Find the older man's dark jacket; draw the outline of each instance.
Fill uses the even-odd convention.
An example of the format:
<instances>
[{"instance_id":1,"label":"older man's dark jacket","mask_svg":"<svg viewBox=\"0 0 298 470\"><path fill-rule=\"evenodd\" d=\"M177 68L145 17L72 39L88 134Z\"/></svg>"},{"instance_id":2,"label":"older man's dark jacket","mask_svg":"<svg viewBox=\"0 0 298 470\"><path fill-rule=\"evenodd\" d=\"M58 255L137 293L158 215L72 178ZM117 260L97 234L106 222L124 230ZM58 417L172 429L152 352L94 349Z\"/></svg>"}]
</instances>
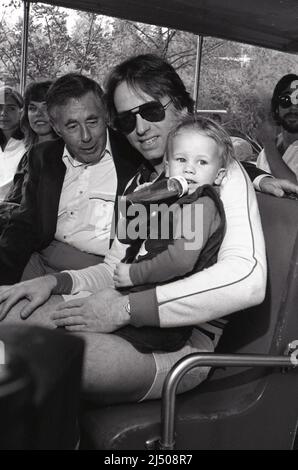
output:
<instances>
[{"instance_id":1,"label":"older man's dark jacket","mask_svg":"<svg viewBox=\"0 0 298 470\"><path fill-rule=\"evenodd\" d=\"M59 203L62 188L66 170L62 158L65 143L61 140L56 140L38 145L32 148L29 154L29 168L27 184L21 204L18 210L13 213L0 239L0 285L18 282L27 263L32 253L46 247L53 241L56 231ZM128 181L133 177L142 161L141 157L128 143L126 139L110 129L110 142L118 180L117 195L122 194Z\"/></svg>"}]
</instances>

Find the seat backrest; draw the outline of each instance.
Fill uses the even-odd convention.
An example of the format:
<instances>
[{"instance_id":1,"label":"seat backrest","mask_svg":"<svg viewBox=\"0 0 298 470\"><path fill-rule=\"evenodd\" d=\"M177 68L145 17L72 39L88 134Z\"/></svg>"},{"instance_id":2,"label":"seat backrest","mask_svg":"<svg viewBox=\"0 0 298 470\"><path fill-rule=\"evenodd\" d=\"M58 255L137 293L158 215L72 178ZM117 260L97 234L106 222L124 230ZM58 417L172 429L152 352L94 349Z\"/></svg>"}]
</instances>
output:
<instances>
[{"instance_id":1,"label":"seat backrest","mask_svg":"<svg viewBox=\"0 0 298 470\"><path fill-rule=\"evenodd\" d=\"M218 352L273 354L283 354L286 338L285 336L283 344L280 340L281 329L285 324L285 317L286 313L285 306L290 279L293 275L293 270L295 264L296 250L295 244L298 231L298 202L286 199L281 199L259 193L258 199L266 246L268 269L268 277L265 300L262 304L231 316L231 320L218 347Z\"/></svg>"},{"instance_id":2,"label":"seat backrest","mask_svg":"<svg viewBox=\"0 0 298 470\"><path fill-rule=\"evenodd\" d=\"M204 439L192 445L196 448L264 448L291 448L294 442L298 416L298 406L296 396L298 392L298 370L293 370L284 374L280 369L276 370L261 368L226 368L214 370L209 380L196 390L180 399L181 407L190 412L189 404L213 418L204 428ZM224 333L217 352L226 353L283 355L289 343L298 339L298 317L297 313L298 295L297 283L298 273L298 201L277 198L259 193L258 198L266 245L268 265L268 277L265 301L260 305L234 315ZM193 430L184 432L185 441L191 442ZM209 426L212 422L215 427Z\"/></svg>"},{"instance_id":3,"label":"seat backrest","mask_svg":"<svg viewBox=\"0 0 298 470\"><path fill-rule=\"evenodd\" d=\"M282 375L280 370L271 370L260 368L227 368L215 370L209 379L195 389L179 396L177 400L177 449L208 449L291 448L293 444L298 414L298 370ZM267 249L268 267L268 280L265 300L262 304L233 315L225 330L217 352L228 353L269 354L277 355L283 354L289 342L298 338L298 317L297 313L298 297L297 281L298 277L298 202L260 194L258 198ZM90 411L84 415L83 422L90 447L108 449L142 449L146 440L151 439L160 433L160 414L161 402L157 400L140 404L121 405Z\"/></svg>"}]
</instances>

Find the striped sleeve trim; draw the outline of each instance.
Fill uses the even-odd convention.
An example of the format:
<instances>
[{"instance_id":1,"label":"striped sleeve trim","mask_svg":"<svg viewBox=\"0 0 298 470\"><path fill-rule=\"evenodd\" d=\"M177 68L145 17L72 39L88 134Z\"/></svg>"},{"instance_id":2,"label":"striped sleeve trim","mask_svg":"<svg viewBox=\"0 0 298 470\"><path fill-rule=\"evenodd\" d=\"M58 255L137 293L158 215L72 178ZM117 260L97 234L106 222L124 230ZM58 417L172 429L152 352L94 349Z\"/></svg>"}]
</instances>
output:
<instances>
[{"instance_id":1,"label":"striped sleeve trim","mask_svg":"<svg viewBox=\"0 0 298 470\"><path fill-rule=\"evenodd\" d=\"M129 298L131 314L131 324L137 327L146 326L160 326L157 300L156 293L156 289L149 289L144 291L130 293Z\"/></svg>"},{"instance_id":2,"label":"striped sleeve trim","mask_svg":"<svg viewBox=\"0 0 298 470\"><path fill-rule=\"evenodd\" d=\"M72 278L70 274L66 272L62 272L60 273L56 273L52 275L57 279L57 284L52 292L52 294L60 295L65 294L71 294L73 286L73 282Z\"/></svg>"}]
</instances>

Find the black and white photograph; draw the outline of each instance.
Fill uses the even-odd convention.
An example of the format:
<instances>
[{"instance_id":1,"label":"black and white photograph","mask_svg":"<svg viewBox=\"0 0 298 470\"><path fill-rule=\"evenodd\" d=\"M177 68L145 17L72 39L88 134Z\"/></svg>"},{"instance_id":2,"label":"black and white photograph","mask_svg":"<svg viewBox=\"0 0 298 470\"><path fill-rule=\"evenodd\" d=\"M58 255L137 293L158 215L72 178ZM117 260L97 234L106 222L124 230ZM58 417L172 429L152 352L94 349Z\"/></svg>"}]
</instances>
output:
<instances>
[{"instance_id":1,"label":"black and white photograph","mask_svg":"<svg viewBox=\"0 0 298 470\"><path fill-rule=\"evenodd\" d=\"M99 465L132 467L198 466L200 450L298 450L298 4L295 0L49 0L0 0L0 450L100 451Z\"/></svg>"}]
</instances>

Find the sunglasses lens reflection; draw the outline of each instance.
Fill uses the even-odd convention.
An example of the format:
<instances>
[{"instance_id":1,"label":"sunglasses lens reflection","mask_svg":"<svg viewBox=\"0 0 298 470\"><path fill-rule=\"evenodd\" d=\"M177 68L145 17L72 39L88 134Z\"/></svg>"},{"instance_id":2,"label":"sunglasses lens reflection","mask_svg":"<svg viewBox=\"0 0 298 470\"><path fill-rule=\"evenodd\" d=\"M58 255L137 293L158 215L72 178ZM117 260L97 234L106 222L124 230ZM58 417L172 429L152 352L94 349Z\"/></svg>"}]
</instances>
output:
<instances>
[{"instance_id":1,"label":"sunglasses lens reflection","mask_svg":"<svg viewBox=\"0 0 298 470\"><path fill-rule=\"evenodd\" d=\"M291 95L280 95L278 101L280 106L285 109L290 107L292 106L292 102Z\"/></svg>"}]
</instances>

